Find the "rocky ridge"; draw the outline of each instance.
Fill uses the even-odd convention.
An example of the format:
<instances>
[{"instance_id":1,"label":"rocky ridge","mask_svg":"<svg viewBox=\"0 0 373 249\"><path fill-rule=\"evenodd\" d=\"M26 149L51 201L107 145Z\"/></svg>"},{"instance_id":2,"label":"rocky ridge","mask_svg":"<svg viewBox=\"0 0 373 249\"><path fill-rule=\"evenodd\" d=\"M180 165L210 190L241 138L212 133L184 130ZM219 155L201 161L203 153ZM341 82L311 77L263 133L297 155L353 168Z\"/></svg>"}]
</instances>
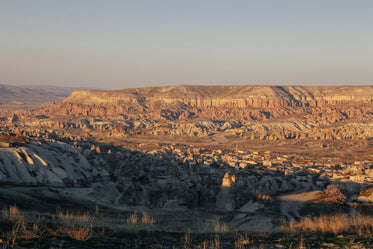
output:
<instances>
[{"instance_id":1,"label":"rocky ridge","mask_svg":"<svg viewBox=\"0 0 373 249\"><path fill-rule=\"evenodd\" d=\"M153 208L177 208L181 209L206 207L223 210L231 210L238 209L251 200L259 200L264 195L273 196L285 192L299 190L307 191L322 188L316 183L315 178L299 179L294 176L277 175L272 172L259 172L255 170L235 168L227 165L213 165L208 167L199 163L186 161L184 162L176 158L175 154L167 152L154 154L124 149L111 146L112 152L107 148L100 149L100 147L92 145L88 142L72 145L64 143L43 141L25 144L17 148L0 148L0 184L4 185L27 186L40 186L56 188L87 188L88 195L98 201L119 206L141 206Z\"/></svg>"},{"instance_id":2,"label":"rocky ridge","mask_svg":"<svg viewBox=\"0 0 373 249\"><path fill-rule=\"evenodd\" d=\"M322 139L321 148L327 147L336 140L345 142L344 148L349 149L351 140L362 140L357 150L365 149L373 135L373 120L372 87L338 87L258 86L211 87L203 86L175 86L111 91L78 90L63 101L35 110L9 112L0 115L2 137L24 137L42 144L29 144L23 148L1 149L0 172L0 183L46 185L74 185L83 186L86 181L92 186L98 181L110 182L113 193L109 203L127 206L140 206L164 208L170 207L187 208L214 206L219 209L233 210L241 208L250 201L278 195L285 192L322 189L326 183L317 174L299 178L294 175L278 174L277 169L270 173L258 172L254 169L242 169L238 166L218 165L213 160L206 166L197 160L201 143L218 147L224 145L232 147L232 141L237 138L244 144L264 140L278 141L283 146ZM182 145L193 153L183 156L184 160L177 160L174 153L167 153L166 136L175 146L174 152L178 149L176 139L182 137L183 141L192 141ZM143 152L120 148L131 138L135 138L129 142L144 148ZM98 190L92 195L105 196L105 184L100 183ZM148 149L149 144L157 147L154 155ZM112 146L115 141L121 146Z\"/></svg>"},{"instance_id":3,"label":"rocky ridge","mask_svg":"<svg viewBox=\"0 0 373 249\"><path fill-rule=\"evenodd\" d=\"M124 134L137 135L151 135L160 136L164 135L179 136L205 137L224 132L225 135L242 137L251 140L315 139L320 140L363 139L373 137L373 105L372 101L373 87L369 86L342 86L316 87L294 86L172 86L168 87L154 87L118 90L114 91L80 90L74 91L71 96L62 101L39 110L18 112L0 117L3 123L11 124L28 123L23 129L28 134L39 133L33 128L58 129L79 129L85 132L99 131L107 137L119 137Z\"/></svg>"}]
</instances>

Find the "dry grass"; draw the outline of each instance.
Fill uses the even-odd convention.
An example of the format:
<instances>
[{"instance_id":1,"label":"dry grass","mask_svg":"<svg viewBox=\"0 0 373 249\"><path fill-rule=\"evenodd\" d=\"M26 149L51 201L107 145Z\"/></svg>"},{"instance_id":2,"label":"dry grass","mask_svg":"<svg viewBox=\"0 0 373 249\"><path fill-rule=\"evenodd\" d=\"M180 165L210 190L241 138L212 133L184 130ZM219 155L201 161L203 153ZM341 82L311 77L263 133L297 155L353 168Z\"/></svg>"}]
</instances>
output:
<instances>
[{"instance_id":1,"label":"dry grass","mask_svg":"<svg viewBox=\"0 0 373 249\"><path fill-rule=\"evenodd\" d=\"M217 233L226 233L230 231L227 225L225 224L220 223L220 218L217 218L216 216L214 223L214 232Z\"/></svg>"},{"instance_id":2,"label":"dry grass","mask_svg":"<svg viewBox=\"0 0 373 249\"><path fill-rule=\"evenodd\" d=\"M9 206L8 208L4 207L2 210L2 218L8 220L20 220L24 219L24 214L20 211L16 205L12 205L14 206Z\"/></svg>"},{"instance_id":3,"label":"dry grass","mask_svg":"<svg viewBox=\"0 0 373 249\"><path fill-rule=\"evenodd\" d=\"M61 210L58 214L59 219L65 223L72 224L83 224L92 223L93 221L93 217L89 214L87 212L81 213L75 213L75 214L68 211L67 210L64 214Z\"/></svg>"},{"instance_id":4,"label":"dry grass","mask_svg":"<svg viewBox=\"0 0 373 249\"><path fill-rule=\"evenodd\" d=\"M146 225L153 225L155 221L154 218L153 218L146 213L144 211L142 214L141 224Z\"/></svg>"},{"instance_id":5,"label":"dry grass","mask_svg":"<svg viewBox=\"0 0 373 249\"><path fill-rule=\"evenodd\" d=\"M219 249L220 249L220 237L217 235L216 234L213 242L213 244L214 248Z\"/></svg>"},{"instance_id":6,"label":"dry grass","mask_svg":"<svg viewBox=\"0 0 373 249\"><path fill-rule=\"evenodd\" d=\"M92 236L93 232L91 227L81 227L74 229L74 228L68 231L68 235L72 238L79 241L85 241L89 240Z\"/></svg>"},{"instance_id":7,"label":"dry grass","mask_svg":"<svg viewBox=\"0 0 373 249\"><path fill-rule=\"evenodd\" d=\"M137 224L146 225L153 225L155 222L154 218L150 216L145 212L142 212L142 215L141 220L138 216L136 212L133 212L127 219L127 223L129 224L133 224L133 225Z\"/></svg>"},{"instance_id":8,"label":"dry grass","mask_svg":"<svg viewBox=\"0 0 373 249\"><path fill-rule=\"evenodd\" d=\"M127 223L130 224L138 224L139 218L138 220L138 216L136 212L135 212L131 214L129 218L127 218Z\"/></svg>"},{"instance_id":9,"label":"dry grass","mask_svg":"<svg viewBox=\"0 0 373 249\"><path fill-rule=\"evenodd\" d=\"M69 237L79 241L86 241L90 239L93 235L92 227L87 225L86 226L74 227L70 227L60 226L56 229L46 228L46 231L51 235L55 237Z\"/></svg>"},{"instance_id":10,"label":"dry grass","mask_svg":"<svg viewBox=\"0 0 373 249\"><path fill-rule=\"evenodd\" d=\"M238 238L235 240L234 244L234 248L237 249L241 249L245 248L245 246L250 244L251 243L249 238L248 237L246 233L243 235L244 234L240 234Z\"/></svg>"},{"instance_id":11,"label":"dry grass","mask_svg":"<svg viewBox=\"0 0 373 249\"><path fill-rule=\"evenodd\" d=\"M18 209L16 205L14 205L7 208L5 206L2 210L2 219L10 221L13 226L11 231L7 232L5 235L5 242L2 248L14 248L17 239L32 239L36 238L41 237L45 230L40 227L39 223L40 219L34 223L27 223L25 219L24 214Z\"/></svg>"},{"instance_id":12,"label":"dry grass","mask_svg":"<svg viewBox=\"0 0 373 249\"><path fill-rule=\"evenodd\" d=\"M21 221L20 221L16 223L13 227L11 232L7 234L7 240L6 244L11 246L12 248L15 244L15 242L18 237L20 228L22 226ZM22 222L24 222L23 219Z\"/></svg>"},{"instance_id":13,"label":"dry grass","mask_svg":"<svg viewBox=\"0 0 373 249\"><path fill-rule=\"evenodd\" d=\"M219 249L221 248L220 239L219 235L215 235L214 239L206 240L203 241L202 245L197 247L197 248L208 249Z\"/></svg>"},{"instance_id":14,"label":"dry grass","mask_svg":"<svg viewBox=\"0 0 373 249\"><path fill-rule=\"evenodd\" d=\"M284 223L281 227L287 231L296 232L302 231L311 232L318 232L340 234L338 233L346 232L367 233L371 234L373 231L373 217L367 216L362 216L358 215L348 216L344 214L338 214L334 215L327 215L316 217L307 217L297 222Z\"/></svg>"},{"instance_id":15,"label":"dry grass","mask_svg":"<svg viewBox=\"0 0 373 249\"><path fill-rule=\"evenodd\" d=\"M184 249L188 249L191 248L192 240L190 236L190 235L189 231L188 233L185 233L181 240Z\"/></svg>"},{"instance_id":16,"label":"dry grass","mask_svg":"<svg viewBox=\"0 0 373 249\"><path fill-rule=\"evenodd\" d=\"M12 230L8 232L5 236L5 243L2 248L11 248L15 247L15 244L17 239L27 239L25 240L39 238L45 233L45 229L40 227L39 223L39 219L36 223L29 224L23 219L21 219L16 221L13 225Z\"/></svg>"},{"instance_id":17,"label":"dry grass","mask_svg":"<svg viewBox=\"0 0 373 249\"><path fill-rule=\"evenodd\" d=\"M60 211L58 214L59 220L60 218L61 223L65 224L64 226L60 226L55 230L48 230L49 233L53 234L58 237L69 237L75 240L80 241L86 241L90 239L93 235L92 224L96 222L98 218L91 215L87 212L79 213L73 213L68 211L64 212ZM99 215L99 210L97 206L95 212L97 216ZM103 234L104 232L103 227L101 227Z\"/></svg>"},{"instance_id":18,"label":"dry grass","mask_svg":"<svg viewBox=\"0 0 373 249\"><path fill-rule=\"evenodd\" d=\"M99 217L100 215L99 207L96 205L95 211L96 217Z\"/></svg>"},{"instance_id":19,"label":"dry grass","mask_svg":"<svg viewBox=\"0 0 373 249\"><path fill-rule=\"evenodd\" d=\"M37 222L28 224L25 220L22 220L21 223L19 236L23 239L32 239L41 237L45 232L45 230L43 226L40 226L39 221L39 219Z\"/></svg>"},{"instance_id":20,"label":"dry grass","mask_svg":"<svg viewBox=\"0 0 373 249\"><path fill-rule=\"evenodd\" d=\"M208 222L204 220L197 224L198 226L197 232L198 231L200 233L205 233L210 232L211 228L210 227L211 224Z\"/></svg>"},{"instance_id":21,"label":"dry grass","mask_svg":"<svg viewBox=\"0 0 373 249\"><path fill-rule=\"evenodd\" d=\"M3 208L1 213L2 219L8 221L11 226L11 230L3 234L4 238L4 243L2 244L2 248L13 248L17 246L16 242L19 240L26 240L40 238L45 234L48 234L57 237L69 237L78 241L88 241L93 235L92 225L95 219L87 213L81 213L74 214L67 211L58 213L58 218L55 228L51 228L45 224L40 225L42 219L40 216L36 222L30 222L26 220L24 215L15 205L7 207ZM102 236L105 232L105 231L102 226L99 232ZM152 218L146 216L147 222L151 222ZM97 208L95 213L98 213Z\"/></svg>"},{"instance_id":22,"label":"dry grass","mask_svg":"<svg viewBox=\"0 0 373 249\"><path fill-rule=\"evenodd\" d=\"M214 219L212 220L206 220L202 221L197 224L197 232L202 233L226 233L231 232L231 231L227 224L223 223L220 221L220 217L214 217Z\"/></svg>"}]
</instances>

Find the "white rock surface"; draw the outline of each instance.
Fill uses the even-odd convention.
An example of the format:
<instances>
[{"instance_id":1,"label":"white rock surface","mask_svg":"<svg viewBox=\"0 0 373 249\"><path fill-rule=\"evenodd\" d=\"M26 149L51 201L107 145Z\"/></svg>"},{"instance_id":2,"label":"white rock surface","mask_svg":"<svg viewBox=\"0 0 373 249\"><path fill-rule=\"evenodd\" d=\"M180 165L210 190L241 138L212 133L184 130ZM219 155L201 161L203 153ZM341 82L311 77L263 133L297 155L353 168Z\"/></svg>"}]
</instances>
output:
<instances>
[{"instance_id":1,"label":"white rock surface","mask_svg":"<svg viewBox=\"0 0 373 249\"><path fill-rule=\"evenodd\" d=\"M0 183L25 184L63 186L68 182L74 184L83 181L92 181L104 179L110 175L104 170L97 167L93 167L81 153L78 149L73 146L67 144L56 142L46 142L42 143L32 143L22 147L16 148L0 148Z\"/></svg>"}]
</instances>

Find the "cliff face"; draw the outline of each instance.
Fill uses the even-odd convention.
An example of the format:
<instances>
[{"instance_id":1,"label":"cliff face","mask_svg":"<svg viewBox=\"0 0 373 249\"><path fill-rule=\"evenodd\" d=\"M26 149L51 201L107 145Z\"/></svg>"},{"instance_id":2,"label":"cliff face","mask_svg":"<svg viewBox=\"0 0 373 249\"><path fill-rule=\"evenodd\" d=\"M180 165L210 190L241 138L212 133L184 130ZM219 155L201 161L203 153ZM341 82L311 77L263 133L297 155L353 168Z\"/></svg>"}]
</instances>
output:
<instances>
[{"instance_id":1,"label":"cliff face","mask_svg":"<svg viewBox=\"0 0 373 249\"><path fill-rule=\"evenodd\" d=\"M124 134L139 135L156 135L195 136L208 137L221 132L249 139L268 139L272 140L285 139L316 139L329 140L352 139L364 139L373 137L373 101L373 86L354 87L350 86L320 87L280 86L171 86L169 87L154 87L108 91L81 90L75 91L65 100L42 109L21 113L14 116L0 117L0 121L9 124L13 123L19 125L23 123L29 123L29 134L33 134L37 131L30 128L36 125L44 128L73 129L78 128L85 132L98 130L108 136L120 136Z\"/></svg>"},{"instance_id":2,"label":"cliff face","mask_svg":"<svg viewBox=\"0 0 373 249\"><path fill-rule=\"evenodd\" d=\"M362 113L367 113L372 109L373 87L369 86L354 87L350 86L322 87L287 86L172 86L168 87L152 87L112 91L80 90L74 91L71 96L62 101L43 110L43 114L52 114L85 116L94 115L98 116L129 115L136 115L140 118L145 115L153 119L165 119L169 120L186 119L193 117L205 117L213 119L235 119L248 118L258 120L262 120L292 115L313 115L312 119L328 121L335 121L352 117L356 117Z\"/></svg>"},{"instance_id":3,"label":"cliff face","mask_svg":"<svg viewBox=\"0 0 373 249\"><path fill-rule=\"evenodd\" d=\"M153 87L112 91L104 91L82 90L74 91L72 95L63 101L66 103L93 104L116 104L118 105L135 103L150 106L158 102L161 104L168 104L181 103L189 106L206 107L211 106L220 107L222 106L233 107L274 108L278 107L313 106L333 105L348 102L366 102L371 103L373 94L373 86L368 86L354 87L348 86L326 87L283 86L173 86L169 87Z\"/></svg>"}]
</instances>

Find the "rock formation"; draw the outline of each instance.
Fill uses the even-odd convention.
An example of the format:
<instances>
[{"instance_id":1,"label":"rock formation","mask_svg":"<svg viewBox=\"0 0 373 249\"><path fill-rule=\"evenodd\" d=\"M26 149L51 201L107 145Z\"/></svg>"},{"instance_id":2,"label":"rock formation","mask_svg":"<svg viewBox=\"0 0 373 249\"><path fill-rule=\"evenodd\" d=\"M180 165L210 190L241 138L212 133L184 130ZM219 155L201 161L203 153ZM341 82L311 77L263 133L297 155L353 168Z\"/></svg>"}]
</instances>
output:
<instances>
[{"instance_id":1,"label":"rock formation","mask_svg":"<svg viewBox=\"0 0 373 249\"><path fill-rule=\"evenodd\" d=\"M326 140L365 139L373 137L373 127L368 124L373 121L373 87L369 86L308 87L294 86L173 86L169 87L153 87L112 91L82 90L74 91L72 95L61 102L56 103L42 109L31 111L10 113L0 118L0 122L18 126L23 123L28 123L23 129L28 134L35 133L35 128L39 129L38 133L44 133L49 129L60 129L64 131L71 129L79 129L87 133L97 130L109 137L117 137L124 134L137 135L206 137L221 132L251 140L257 139L262 140L307 139Z\"/></svg>"}]
</instances>

